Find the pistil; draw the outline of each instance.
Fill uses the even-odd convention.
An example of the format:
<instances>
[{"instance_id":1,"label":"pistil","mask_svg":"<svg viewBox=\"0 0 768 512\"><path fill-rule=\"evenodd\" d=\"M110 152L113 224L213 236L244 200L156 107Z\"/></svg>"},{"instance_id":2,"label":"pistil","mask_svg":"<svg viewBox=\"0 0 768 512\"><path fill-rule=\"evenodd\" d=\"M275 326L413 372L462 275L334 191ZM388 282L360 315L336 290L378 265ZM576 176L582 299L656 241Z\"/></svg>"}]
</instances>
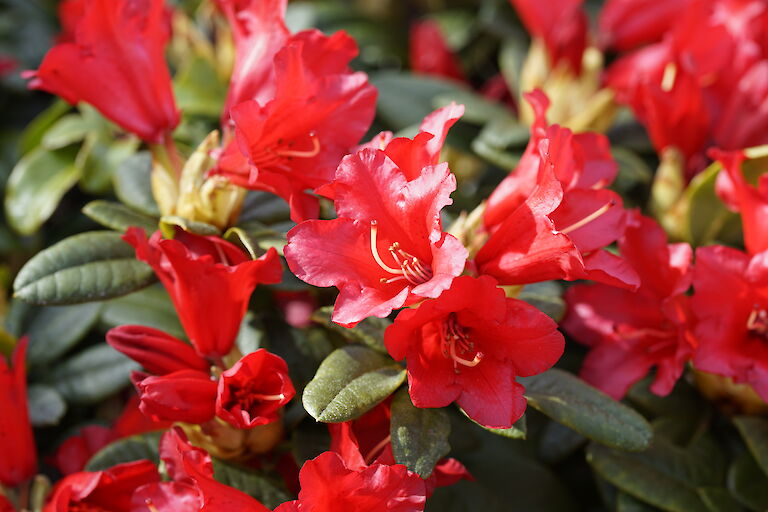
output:
<instances>
[{"instance_id":1,"label":"pistil","mask_svg":"<svg viewBox=\"0 0 768 512\"><path fill-rule=\"evenodd\" d=\"M560 233L567 234L576 230L595 220L604 214L617 204L612 200L602 206L592 213L586 216L580 220L570 225L565 228L559 230Z\"/></svg>"},{"instance_id":2,"label":"pistil","mask_svg":"<svg viewBox=\"0 0 768 512\"><path fill-rule=\"evenodd\" d=\"M458 365L469 367L475 367L480 363L484 356L481 352L475 351L474 344L470 339L465 329L458 324L455 314L451 313L444 324L443 341L442 351L444 356L453 360L455 373L460 373ZM470 355L473 351L475 354L471 360L461 356Z\"/></svg>"}]
</instances>

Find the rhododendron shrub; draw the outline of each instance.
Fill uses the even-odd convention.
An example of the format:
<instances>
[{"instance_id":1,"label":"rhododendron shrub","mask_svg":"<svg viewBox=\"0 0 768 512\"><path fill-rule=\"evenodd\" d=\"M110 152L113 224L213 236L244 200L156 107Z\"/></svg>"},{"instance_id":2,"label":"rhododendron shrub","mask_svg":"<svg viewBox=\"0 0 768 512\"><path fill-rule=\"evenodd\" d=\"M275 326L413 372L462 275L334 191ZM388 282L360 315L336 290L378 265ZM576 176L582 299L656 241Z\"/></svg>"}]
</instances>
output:
<instances>
[{"instance_id":1,"label":"rhododendron shrub","mask_svg":"<svg viewBox=\"0 0 768 512\"><path fill-rule=\"evenodd\" d=\"M288 2L284 0L66 0L29 9L15 1L0 26L0 87L4 92L3 161L18 161L1 181L5 205L0 240L0 512L353 512L766 511L768 397L768 159L766 132L768 6L759 0L610 0L601 2L509 0L421 2L416 11L394 2Z\"/></svg>"}]
</instances>

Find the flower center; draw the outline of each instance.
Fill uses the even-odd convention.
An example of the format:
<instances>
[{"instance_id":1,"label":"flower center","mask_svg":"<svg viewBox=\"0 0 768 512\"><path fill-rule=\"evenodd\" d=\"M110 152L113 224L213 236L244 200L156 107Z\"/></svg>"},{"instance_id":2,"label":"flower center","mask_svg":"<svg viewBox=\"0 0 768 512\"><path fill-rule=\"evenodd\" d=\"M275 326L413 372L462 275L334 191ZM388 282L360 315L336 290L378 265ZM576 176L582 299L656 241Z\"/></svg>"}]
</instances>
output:
<instances>
[{"instance_id":1,"label":"flower center","mask_svg":"<svg viewBox=\"0 0 768 512\"><path fill-rule=\"evenodd\" d=\"M466 329L458 323L455 313L451 313L443 325L443 335L442 352L444 357L452 359L454 366L454 371L460 374L459 365L473 367L479 364L484 356L482 352L475 350L474 344L470 339Z\"/></svg>"},{"instance_id":2,"label":"flower center","mask_svg":"<svg viewBox=\"0 0 768 512\"><path fill-rule=\"evenodd\" d=\"M321 149L321 145L318 136L313 132L309 132L309 138L311 142L311 147L307 148L295 148L296 140L286 141L279 139L275 145L261 148L251 154L251 160L257 168L264 168L268 167L291 170L287 163L295 158L310 158L318 155Z\"/></svg>"},{"instance_id":3,"label":"flower center","mask_svg":"<svg viewBox=\"0 0 768 512\"><path fill-rule=\"evenodd\" d=\"M388 249L390 254L398 268L391 267L384 262L379 254L377 246L377 220L372 220L370 224L371 228L370 242L371 244L371 251L374 259L381 269L396 276L391 278L381 278L379 282L386 283L390 283L403 280L414 286L424 283L430 280L433 276L432 270L429 264L421 262L419 258L405 251L400 248L399 242L395 242L390 245Z\"/></svg>"},{"instance_id":4,"label":"flower center","mask_svg":"<svg viewBox=\"0 0 768 512\"><path fill-rule=\"evenodd\" d=\"M560 233L567 234L576 230L595 220L604 214L617 204L612 200L602 206L592 213L577 221L573 223L565 228L558 230Z\"/></svg>"},{"instance_id":5,"label":"flower center","mask_svg":"<svg viewBox=\"0 0 768 512\"><path fill-rule=\"evenodd\" d=\"M747 329L749 333L762 338L768 341L768 312L755 306L747 320Z\"/></svg>"},{"instance_id":6,"label":"flower center","mask_svg":"<svg viewBox=\"0 0 768 512\"><path fill-rule=\"evenodd\" d=\"M253 380L247 382L245 386L232 390L233 402L239 405L244 410L250 411L257 405L264 402L270 402L274 401L279 402L285 399L285 394L281 393L277 394L265 394L256 392L256 386Z\"/></svg>"}]
</instances>

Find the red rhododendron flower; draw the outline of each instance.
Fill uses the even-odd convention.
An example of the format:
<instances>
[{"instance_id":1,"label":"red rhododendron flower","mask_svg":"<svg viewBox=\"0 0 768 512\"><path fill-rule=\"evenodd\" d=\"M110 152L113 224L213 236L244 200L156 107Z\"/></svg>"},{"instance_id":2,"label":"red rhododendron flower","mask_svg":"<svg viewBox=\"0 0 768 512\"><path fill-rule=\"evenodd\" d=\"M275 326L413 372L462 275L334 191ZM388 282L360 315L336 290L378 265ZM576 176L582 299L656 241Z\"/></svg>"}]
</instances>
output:
<instances>
[{"instance_id":1,"label":"red rhododendron flower","mask_svg":"<svg viewBox=\"0 0 768 512\"><path fill-rule=\"evenodd\" d=\"M274 248L270 248L267 253L256 260L251 260L234 245L217 237L204 237L178 230L174 239L163 239L159 230L147 241L144 231L138 228L129 228L123 238L135 248L137 258L150 264L170 295L185 331L198 354L216 360L229 353L232 348L251 295L257 284L273 284L281 281L282 269L278 255Z\"/></svg>"},{"instance_id":2,"label":"red rhododendron flower","mask_svg":"<svg viewBox=\"0 0 768 512\"><path fill-rule=\"evenodd\" d=\"M548 102L542 92L535 91L527 96L537 115L531 141L517 169L503 181L491 197L484 221L491 235L476 257L475 262L479 274L489 274L503 284L522 284L553 279L589 279L634 289L639 283L638 276L625 261L603 249L622 235L627 221L620 196L604 187L612 181L617 171L616 165L610 156L607 140L602 135L589 133L575 135L569 130L556 125L544 129L544 116Z\"/></svg>"},{"instance_id":3,"label":"red rhododendron flower","mask_svg":"<svg viewBox=\"0 0 768 512\"><path fill-rule=\"evenodd\" d=\"M362 510L396 512L417 512L423 510L426 499L424 481L417 475L408 471L404 465L390 465L374 464L358 471L347 468L339 454L332 452L325 452L314 459L307 461L301 469L300 476L301 489L298 500L282 504L276 508L274 512L353 512Z\"/></svg>"},{"instance_id":4,"label":"red rhododendron flower","mask_svg":"<svg viewBox=\"0 0 768 512\"><path fill-rule=\"evenodd\" d=\"M132 512L195 512L199 511L216 512L247 511L252 512L270 512L261 503L239 490L216 481L213 477L213 468L210 455L202 449L191 446L182 430L178 426L163 434L160 443L160 458L164 463L170 482L152 482L138 488L134 494Z\"/></svg>"},{"instance_id":5,"label":"red rhododendron flower","mask_svg":"<svg viewBox=\"0 0 768 512\"><path fill-rule=\"evenodd\" d=\"M700 370L733 378L734 381L750 384L764 401L768 401L768 311L768 252L763 252L750 256L738 250L722 246L711 246L697 249L694 275L692 305L696 318L695 335L699 345L694 358L694 366Z\"/></svg>"},{"instance_id":6,"label":"red rhododendron flower","mask_svg":"<svg viewBox=\"0 0 768 512\"><path fill-rule=\"evenodd\" d=\"M441 231L440 210L452 202L450 196L457 183L446 163L436 164L444 134L437 136L423 131L413 139L393 139L384 150L365 148L345 158L338 168L334 182L323 191L333 195L338 218L333 220L314 220L301 223L288 233L288 243L284 252L290 268L300 279L317 286L337 286L340 291L333 314L333 322L350 327L368 316L386 317L392 310L425 298L438 296L464 268L467 251L455 237ZM457 109L453 106L437 111L441 115Z\"/></svg>"},{"instance_id":7,"label":"red rhododendron flower","mask_svg":"<svg viewBox=\"0 0 768 512\"><path fill-rule=\"evenodd\" d=\"M180 340L160 330L140 325L124 325L110 329L106 335L106 342L120 352L140 363L145 370L156 375L164 375L176 371L190 369L206 372L210 371L210 363L195 352L194 348Z\"/></svg>"},{"instance_id":8,"label":"red rhododendron flower","mask_svg":"<svg viewBox=\"0 0 768 512\"><path fill-rule=\"evenodd\" d=\"M374 116L376 91L368 82L365 73L352 73L347 64L357 53L357 47L353 39L342 31L328 37L317 31L305 31L293 36L274 57L274 98L244 101L229 110L236 127L237 144L230 144L221 158L218 171L236 184L248 188L268 191L286 199L291 207L291 216L294 222L317 217L319 205L316 198L305 193L331 181L336 167L341 159L368 129Z\"/></svg>"},{"instance_id":9,"label":"red rhododendron flower","mask_svg":"<svg viewBox=\"0 0 768 512\"><path fill-rule=\"evenodd\" d=\"M288 374L287 364L282 358L263 349L260 349L243 357L233 366L221 374L218 383L218 393L216 401L216 415L236 427L244 429L273 422L279 419L278 411L294 397L295 390Z\"/></svg>"},{"instance_id":10,"label":"red rhododendron flower","mask_svg":"<svg viewBox=\"0 0 768 512\"><path fill-rule=\"evenodd\" d=\"M165 375L157 376L151 376L141 372L133 372L131 378L141 399L140 410L155 421L176 421L199 424L207 422L214 417L217 392L217 386L208 373L195 370L180 370Z\"/></svg>"},{"instance_id":11,"label":"red rhododendron flower","mask_svg":"<svg viewBox=\"0 0 768 512\"><path fill-rule=\"evenodd\" d=\"M633 211L631 222L619 244L622 256L638 271L642 285L634 292L601 284L571 286L565 294L568 312L561 326L577 340L592 347L582 366L581 376L588 382L617 399L621 399L633 383L642 379L654 365L658 369L651 390L658 395L668 394L683 371L685 364L691 357L695 345L687 325L691 316L686 293L692 281L692 250L688 244L667 244L666 234L653 220Z\"/></svg>"},{"instance_id":12,"label":"red rhododendron flower","mask_svg":"<svg viewBox=\"0 0 768 512\"><path fill-rule=\"evenodd\" d=\"M105 471L93 472L81 472L67 476L56 484L48 501L44 508L44 512L68 512L76 510L107 510L113 512L130 512L132 493L140 486L154 482L159 482L160 478L155 464L146 460L117 465Z\"/></svg>"},{"instance_id":13,"label":"red rhododendron flower","mask_svg":"<svg viewBox=\"0 0 768 512\"><path fill-rule=\"evenodd\" d=\"M516 299L508 299L493 279L483 275L477 279L465 276L454 279L452 287L436 299L424 302L418 308L401 311L394 323L385 332L385 344L390 354L397 360L407 359L409 390L413 403L418 407L444 407L455 401L477 422L492 428L509 428L523 415L526 402L523 396L523 386L516 382L516 377L535 375L551 367L563 353L564 341L554 321L531 305Z\"/></svg>"},{"instance_id":14,"label":"red rhododendron flower","mask_svg":"<svg viewBox=\"0 0 768 512\"><path fill-rule=\"evenodd\" d=\"M0 450L2 454L0 458L0 484L10 487L15 487L33 477L37 470L37 454L28 410L25 360L28 338L24 337L19 340L12 357L12 363L10 367L4 356L0 355L0 415Z\"/></svg>"},{"instance_id":15,"label":"red rhododendron flower","mask_svg":"<svg viewBox=\"0 0 768 512\"><path fill-rule=\"evenodd\" d=\"M159 143L179 123L179 115L175 105L169 72L164 56L165 45L169 37L162 0L90 0L77 6L83 9L65 11L81 15L75 24L72 18L65 18L66 38L49 51L38 70L27 74L32 79L29 84L30 88L44 90L60 96L72 104L83 101L94 106L106 117L148 142Z\"/></svg>"},{"instance_id":16,"label":"red rhododendron flower","mask_svg":"<svg viewBox=\"0 0 768 512\"><path fill-rule=\"evenodd\" d=\"M583 0L559 0L547 2L543 2L536 0L509 0L515 8L529 33L543 41L547 50L552 66L563 65L578 74L581 69L582 56L587 43L587 19L582 7Z\"/></svg>"},{"instance_id":17,"label":"red rhododendron flower","mask_svg":"<svg viewBox=\"0 0 768 512\"><path fill-rule=\"evenodd\" d=\"M426 19L416 22L411 26L409 38L409 53L411 68L415 73L449 78L463 82L466 81L459 59L450 49L441 32L439 24L435 21Z\"/></svg>"},{"instance_id":18,"label":"red rhododendron flower","mask_svg":"<svg viewBox=\"0 0 768 512\"><path fill-rule=\"evenodd\" d=\"M393 453L390 436L390 424L391 412L389 403L384 402L357 419L341 423L328 424L331 437L331 451L338 453L343 460L345 466L352 470L361 470L372 464L396 465ZM425 480L427 497L431 496L435 488L452 485L462 479L473 480L472 476L460 462L452 458L444 458L436 464L432 474Z\"/></svg>"},{"instance_id":19,"label":"red rhododendron flower","mask_svg":"<svg viewBox=\"0 0 768 512\"><path fill-rule=\"evenodd\" d=\"M751 255L768 250L768 226L765 221L768 217L768 174L763 174L759 177L757 186L750 185L746 180L742 172L741 166L746 157L742 151L726 152L716 150L711 152L712 156L721 162L723 169L718 175L716 185L716 190L718 194L729 207L741 214L746 249Z\"/></svg>"},{"instance_id":20,"label":"red rhododendron flower","mask_svg":"<svg viewBox=\"0 0 768 512\"><path fill-rule=\"evenodd\" d=\"M12 503L4 496L0 494L0 512L16 512L16 510Z\"/></svg>"},{"instance_id":21,"label":"red rhododendron flower","mask_svg":"<svg viewBox=\"0 0 768 512\"><path fill-rule=\"evenodd\" d=\"M651 0L608 0L601 9L599 19L600 38L603 46L612 48L621 51L626 51L647 44L654 43L661 40L666 32L670 29L691 0L667 0L663 1Z\"/></svg>"}]
</instances>

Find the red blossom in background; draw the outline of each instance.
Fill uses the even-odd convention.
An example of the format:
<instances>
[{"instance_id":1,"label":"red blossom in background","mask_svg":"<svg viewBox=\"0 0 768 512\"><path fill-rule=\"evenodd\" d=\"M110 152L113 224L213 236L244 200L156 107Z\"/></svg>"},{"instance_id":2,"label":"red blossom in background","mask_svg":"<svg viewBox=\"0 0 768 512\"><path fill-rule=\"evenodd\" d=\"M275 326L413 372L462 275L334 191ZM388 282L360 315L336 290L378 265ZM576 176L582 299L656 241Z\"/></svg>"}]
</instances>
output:
<instances>
[{"instance_id":1,"label":"red blossom in background","mask_svg":"<svg viewBox=\"0 0 768 512\"><path fill-rule=\"evenodd\" d=\"M620 51L627 51L644 45L659 42L672 27L675 21L692 0L607 0L602 8L599 17L599 33L602 46Z\"/></svg>"},{"instance_id":2,"label":"red blossom in background","mask_svg":"<svg viewBox=\"0 0 768 512\"><path fill-rule=\"evenodd\" d=\"M450 49L441 32L439 24L432 20L423 20L415 23L411 26L409 37L409 56L411 67L415 73L449 78L465 83L466 78L462 70L461 63L456 55Z\"/></svg>"},{"instance_id":3,"label":"red blossom in background","mask_svg":"<svg viewBox=\"0 0 768 512\"><path fill-rule=\"evenodd\" d=\"M29 417L25 357L29 339L25 337L18 341L12 357L12 366L7 362L4 356L0 353L0 412L0 462L0 484L13 488L33 477L37 470L37 452Z\"/></svg>"},{"instance_id":4,"label":"red blossom in background","mask_svg":"<svg viewBox=\"0 0 768 512\"><path fill-rule=\"evenodd\" d=\"M444 126L438 133L422 131L414 139L394 138L382 149L363 148L343 160L331 185L323 189L323 194L333 195L338 218L333 220L314 220L301 223L289 232L285 254L289 267L300 279L317 286L336 286L340 291L333 314L333 321L349 327L369 316L386 317L392 310L425 298L438 296L464 268L467 252L458 240L441 229L440 210L452 202L449 196L457 184L446 163L437 163L445 132L463 110L454 105L438 111L424 122Z\"/></svg>"},{"instance_id":5,"label":"red blossom in background","mask_svg":"<svg viewBox=\"0 0 768 512\"><path fill-rule=\"evenodd\" d=\"M385 334L385 346L395 360L407 359L409 391L413 402L417 407L444 407L455 401L478 423L493 428L509 428L522 416L526 406L522 385L516 382L516 378L538 374L551 367L563 353L564 342L555 322L530 304L514 299L507 299L494 280L486 276L477 279L465 276L454 279L452 286L437 299L424 302L418 308L402 310Z\"/></svg>"},{"instance_id":6,"label":"red blossom in background","mask_svg":"<svg viewBox=\"0 0 768 512\"><path fill-rule=\"evenodd\" d=\"M298 500L282 504L276 508L274 512L353 512L363 510L395 512L423 512L426 499L424 481L417 475L409 471L402 465L392 465L374 464L359 470L353 470L347 467L340 456L333 452L326 452L305 463L300 472L301 489Z\"/></svg>"},{"instance_id":7,"label":"red blossom in background","mask_svg":"<svg viewBox=\"0 0 768 512\"><path fill-rule=\"evenodd\" d=\"M155 232L148 241L142 229L130 228L123 238L136 249L137 259L147 262L154 270L170 295L185 331L198 354L216 360L228 354L232 348L250 297L257 284L274 284L280 282L283 274L278 254L273 247L257 260L252 260L234 245L218 237L204 237L178 230L174 239L163 239L160 231Z\"/></svg>"},{"instance_id":8,"label":"red blossom in background","mask_svg":"<svg viewBox=\"0 0 768 512\"><path fill-rule=\"evenodd\" d=\"M295 390L288 374L287 365L283 359L263 349L260 349L242 357L233 367L223 372L219 378L216 405L216 415L234 426L244 429L273 422L279 419L278 411L294 397Z\"/></svg>"},{"instance_id":9,"label":"red blossom in background","mask_svg":"<svg viewBox=\"0 0 768 512\"><path fill-rule=\"evenodd\" d=\"M88 0L80 3L68 2L63 9L65 34L60 42L49 51L38 70L26 74L30 88L44 90L60 96L72 104L82 101L91 104L105 116L126 130L151 143L160 143L179 123L179 114L175 105L169 72L164 55L165 46L169 36L163 0Z\"/></svg>"},{"instance_id":10,"label":"red blossom in background","mask_svg":"<svg viewBox=\"0 0 768 512\"><path fill-rule=\"evenodd\" d=\"M762 252L752 256L732 248L721 246L710 246L697 249L693 284L694 294L691 300L696 319L695 335L699 345L694 358L694 365L699 370L729 377L736 382L750 384L764 401L768 401L768 302L768 252Z\"/></svg>"},{"instance_id":11,"label":"red blossom in background","mask_svg":"<svg viewBox=\"0 0 768 512\"><path fill-rule=\"evenodd\" d=\"M619 244L622 255L640 275L642 285L634 292L602 284L571 286L565 294L568 311L561 326L578 341L590 346L590 351L583 364L581 375L586 381L617 399L623 398L630 386L644 377L654 365L657 370L651 390L658 395L667 395L683 372L685 363L691 358L696 343L690 331L691 314L686 293L693 277L692 250L688 244L667 244L666 233L652 220L634 211L627 229Z\"/></svg>"}]
</instances>

